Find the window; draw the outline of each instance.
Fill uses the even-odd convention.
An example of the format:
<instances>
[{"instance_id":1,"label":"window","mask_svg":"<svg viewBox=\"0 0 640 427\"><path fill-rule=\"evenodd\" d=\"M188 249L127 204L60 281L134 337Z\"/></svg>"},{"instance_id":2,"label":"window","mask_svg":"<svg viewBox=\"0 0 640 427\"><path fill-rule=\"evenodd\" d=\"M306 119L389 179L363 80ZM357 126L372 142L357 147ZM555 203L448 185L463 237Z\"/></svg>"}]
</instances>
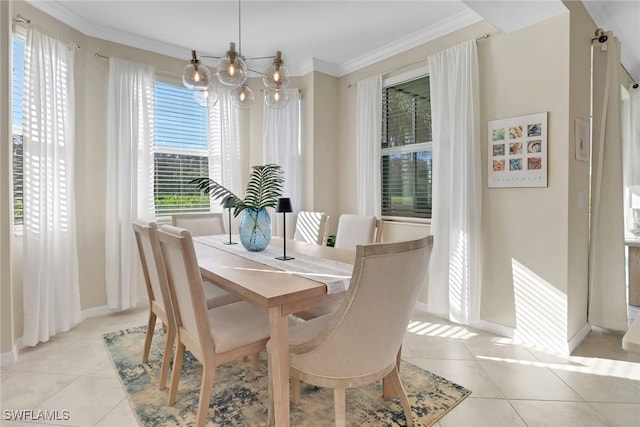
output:
<instances>
[{"instance_id":1,"label":"window","mask_svg":"<svg viewBox=\"0 0 640 427\"><path fill-rule=\"evenodd\" d=\"M194 101L192 93L185 88L163 83L155 82L155 111L154 196L156 217L166 217L178 212L208 212L210 208L210 198L200 193L190 181L196 177L209 176L207 122L207 109L198 106Z\"/></svg>"},{"instance_id":2,"label":"window","mask_svg":"<svg viewBox=\"0 0 640 427\"><path fill-rule=\"evenodd\" d=\"M386 217L431 218L432 198L432 146L431 113L429 78L423 74L421 77L390 84L386 82L383 89L382 134L381 159L382 194L381 213Z\"/></svg>"},{"instance_id":3,"label":"window","mask_svg":"<svg viewBox=\"0 0 640 427\"><path fill-rule=\"evenodd\" d=\"M13 61L12 84L12 144L13 178L13 206L14 225L23 225L23 144L22 121L22 109L24 74L24 46L25 42L23 38L14 35L13 40Z\"/></svg>"}]
</instances>

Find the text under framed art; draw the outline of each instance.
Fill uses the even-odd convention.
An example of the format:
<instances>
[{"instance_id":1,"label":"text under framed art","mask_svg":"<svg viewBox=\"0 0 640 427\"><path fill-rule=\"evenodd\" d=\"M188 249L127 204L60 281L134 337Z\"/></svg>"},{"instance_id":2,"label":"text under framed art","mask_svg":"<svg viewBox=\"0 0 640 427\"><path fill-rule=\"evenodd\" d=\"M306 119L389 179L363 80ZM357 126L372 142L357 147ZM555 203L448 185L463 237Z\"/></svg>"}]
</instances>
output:
<instances>
[{"instance_id":1,"label":"text under framed art","mask_svg":"<svg viewBox=\"0 0 640 427\"><path fill-rule=\"evenodd\" d=\"M491 121L488 122L488 187L492 188L507 187L547 187L547 112L528 115Z\"/></svg>"}]
</instances>

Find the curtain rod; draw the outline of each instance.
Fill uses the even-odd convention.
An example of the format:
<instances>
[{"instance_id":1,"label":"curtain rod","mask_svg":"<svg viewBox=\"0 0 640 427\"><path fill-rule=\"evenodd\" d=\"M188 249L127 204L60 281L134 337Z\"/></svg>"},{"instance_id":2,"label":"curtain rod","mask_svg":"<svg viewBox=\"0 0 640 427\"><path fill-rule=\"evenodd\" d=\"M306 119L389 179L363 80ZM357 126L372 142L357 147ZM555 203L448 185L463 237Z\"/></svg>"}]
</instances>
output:
<instances>
[{"instance_id":1,"label":"curtain rod","mask_svg":"<svg viewBox=\"0 0 640 427\"><path fill-rule=\"evenodd\" d=\"M13 20L13 21L18 24L22 24L28 26L32 23L30 19L24 17L19 14L18 15L17 14ZM71 41L65 40L64 39L54 35L53 37L57 38L59 40L63 41L72 45L76 50L80 49L80 46L76 43Z\"/></svg>"},{"instance_id":2,"label":"curtain rod","mask_svg":"<svg viewBox=\"0 0 640 427\"><path fill-rule=\"evenodd\" d=\"M634 89L638 88L638 83L633 77L623 64L621 64L621 67L622 69L627 75L631 81L632 82L632 86Z\"/></svg>"},{"instance_id":3,"label":"curtain rod","mask_svg":"<svg viewBox=\"0 0 640 427\"><path fill-rule=\"evenodd\" d=\"M411 63L407 64L391 69L385 71L379 74L384 75L415 65L427 60L429 58L423 58L418 60ZM481 36L475 39L476 42L490 37L492 35L488 33L486 33ZM351 88L354 84L349 84L348 83L347 88Z\"/></svg>"}]
</instances>

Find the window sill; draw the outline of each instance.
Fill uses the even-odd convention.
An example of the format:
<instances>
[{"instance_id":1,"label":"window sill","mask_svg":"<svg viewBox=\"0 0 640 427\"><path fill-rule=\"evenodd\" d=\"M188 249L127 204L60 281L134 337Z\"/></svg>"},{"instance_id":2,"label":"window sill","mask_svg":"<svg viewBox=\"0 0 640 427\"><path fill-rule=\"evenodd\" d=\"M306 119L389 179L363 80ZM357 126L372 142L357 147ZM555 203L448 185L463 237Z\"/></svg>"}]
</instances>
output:
<instances>
[{"instance_id":1,"label":"window sill","mask_svg":"<svg viewBox=\"0 0 640 427\"><path fill-rule=\"evenodd\" d=\"M431 225L431 218L417 218L405 217L385 216L381 216L382 220L395 223L401 225L401 224L414 225Z\"/></svg>"}]
</instances>

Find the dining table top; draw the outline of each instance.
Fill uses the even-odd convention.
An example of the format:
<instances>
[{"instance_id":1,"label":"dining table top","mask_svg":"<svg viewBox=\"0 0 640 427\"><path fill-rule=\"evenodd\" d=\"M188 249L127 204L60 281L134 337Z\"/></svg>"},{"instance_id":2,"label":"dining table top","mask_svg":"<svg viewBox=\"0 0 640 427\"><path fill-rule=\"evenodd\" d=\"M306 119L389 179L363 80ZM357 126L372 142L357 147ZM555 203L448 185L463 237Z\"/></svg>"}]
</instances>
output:
<instances>
[{"instance_id":1,"label":"dining table top","mask_svg":"<svg viewBox=\"0 0 640 427\"><path fill-rule=\"evenodd\" d=\"M287 266L288 261L281 261L283 270L224 250L207 243L209 236L197 236L193 238L199 266L204 278L213 282L223 288L240 296L244 299L264 308L279 306L286 307L290 304L294 304L288 312L298 311L304 305L301 301L327 295L327 288L324 283L284 270ZM306 256L330 260L352 265L355 260L355 252L352 251L287 239L286 244L288 255L302 254ZM269 247L282 248L285 240L278 237L273 237Z\"/></svg>"}]
</instances>

